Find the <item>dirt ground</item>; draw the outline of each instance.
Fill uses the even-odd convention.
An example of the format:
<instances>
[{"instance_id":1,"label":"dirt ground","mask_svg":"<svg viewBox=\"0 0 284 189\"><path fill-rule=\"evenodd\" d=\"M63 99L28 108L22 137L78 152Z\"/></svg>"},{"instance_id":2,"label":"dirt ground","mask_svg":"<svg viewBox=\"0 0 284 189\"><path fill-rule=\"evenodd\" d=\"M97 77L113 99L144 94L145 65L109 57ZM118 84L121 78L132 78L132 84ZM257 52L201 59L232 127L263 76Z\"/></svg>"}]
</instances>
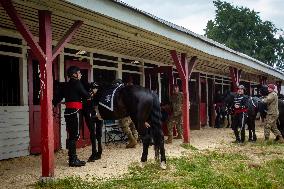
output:
<instances>
[{"instance_id":1,"label":"dirt ground","mask_svg":"<svg viewBox=\"0 0 284 189\"><path fill-rule=\"evenodd\" d=\"M103 178L118 177L127 172L128 166L135 162L139 162L142 151L142 147L140 143L135 149L126 149L124 144L104 145L102 159L92 163L87 163L85 167L75 168L68 167L67 158L67 150L61 150L56 152L55 169L55 178L63 178L67 176L79 176L83 178L89 178L96 177ZM0 189L13 188L30 188L30 184L37 182L40 178L41 172L41 156L26 156L28 157L23 157L0 161ZM190 144L200 150L207 149L223 148L231 145L231 142L234 141L232 130L229 128L223 128L219 129L213 128L202 128L201 130L191 131L190 135L191 139ZM185 150L184 148L180 147L182 140L174 140L173 144L165 144L167 158L169 157L181 156ZM78 150L78 157L83 160L87 160L91 152L91 146ZM257 128L257 134L259 138L263 138L263 129L259 125ZM154 159L154 152L151 148L149 151L149 159Z\"/></svg>"}]
</instances>

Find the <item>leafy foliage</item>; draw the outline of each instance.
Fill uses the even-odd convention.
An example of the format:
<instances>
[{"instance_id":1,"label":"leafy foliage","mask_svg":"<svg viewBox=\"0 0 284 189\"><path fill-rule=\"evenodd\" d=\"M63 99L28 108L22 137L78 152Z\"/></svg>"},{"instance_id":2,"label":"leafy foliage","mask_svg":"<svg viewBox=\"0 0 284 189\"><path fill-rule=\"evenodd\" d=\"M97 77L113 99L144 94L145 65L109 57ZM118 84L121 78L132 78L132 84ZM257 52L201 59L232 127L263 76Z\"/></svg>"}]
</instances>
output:
<instances>
[{"instance_id":1,"label":"leafy foliage","mask_svg":"<svg viewBox=\"0 0 284 189\"><path fill-rule=\"evenodd\" d=\"M280 69L284 69L284 51L283 53L284 43L283 34L281 35L282 30L276 28L272 22L268 21L262 21L259 15L259 13L244 7L233 6L229 3L218 0L213 1L216 8L216 15L215 20L209 20L206 27L205 32L205 36L223 44L230 48L248 55L269 65L274 66Z\"/></svg>"}]
</instances>

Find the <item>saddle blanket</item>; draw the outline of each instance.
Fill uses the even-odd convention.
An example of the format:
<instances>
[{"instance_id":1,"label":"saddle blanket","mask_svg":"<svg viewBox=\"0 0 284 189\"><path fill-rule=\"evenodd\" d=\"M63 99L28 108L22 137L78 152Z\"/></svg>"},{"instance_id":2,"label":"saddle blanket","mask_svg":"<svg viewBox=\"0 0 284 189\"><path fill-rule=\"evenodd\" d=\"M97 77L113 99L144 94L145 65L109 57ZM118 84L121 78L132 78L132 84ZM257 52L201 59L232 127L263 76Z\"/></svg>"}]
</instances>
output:
<instances>
[{"instance_id":1,"label":"saddle blanket","mask_svg":"<svg viewBox=\"0 0 284 189\"><path fill-rule=\"evenodd\" d=\"M99 101L99 105L100 105L110 110L111 111L113 111L113 102L115 94L117 90L118 89L124 85L122 84L119 85L119 86L112 88L110 88L105 91L104 92L102 96Z\"/></svg>"}]
</instances>

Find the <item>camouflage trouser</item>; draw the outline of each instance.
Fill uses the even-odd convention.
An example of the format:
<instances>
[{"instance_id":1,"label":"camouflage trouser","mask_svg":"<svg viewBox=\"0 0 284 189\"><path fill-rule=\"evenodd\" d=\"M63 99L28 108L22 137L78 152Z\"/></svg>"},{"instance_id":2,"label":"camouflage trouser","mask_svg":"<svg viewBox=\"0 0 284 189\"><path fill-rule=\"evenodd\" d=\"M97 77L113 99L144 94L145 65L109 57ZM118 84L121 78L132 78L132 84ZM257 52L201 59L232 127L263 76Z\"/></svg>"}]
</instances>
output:
<instances>
[{"instance_id":1,"label":"camouflage trouser","mask_svg":"<svg viewBox=\"0 0 284 189\"><path fill-rule=\"evenodd\" d=\"M277 122L278 116L279 115L267 115L266 119L265 120L264 133L265 139L269 139L270 134L270 130L271 130L273 134L277 137L278 136L282 136L279 130L278 130L276 122Z\"/></svg>"},{"instance_id":2,"label":"camouflage trouser","mask_svg":"<svg viewBox=\"0 0 284 189\"><path fill-rule=\"evenodd\" d=\"M119 120L119 124L121 127L124 133L128 136L132 136L136 139L138 139L138 133L133 122L132 121L130 117L127 117L123 118Z\"/></svg>"},{"instance_id":3,"label":"camouflage trouser","mask_svg":"<svg viewBox=\"0 0 284 189\"><path fill-rule=\"evenodd\" d=\"M178 134L182 136L183 134L182 120L182 116L181 114L179 115L175 115L170 118L168 124L167 123L168 127L168 134L169 136L173 136L173 128L175 124L177 131Z\"/></svg>"}]
</instances>

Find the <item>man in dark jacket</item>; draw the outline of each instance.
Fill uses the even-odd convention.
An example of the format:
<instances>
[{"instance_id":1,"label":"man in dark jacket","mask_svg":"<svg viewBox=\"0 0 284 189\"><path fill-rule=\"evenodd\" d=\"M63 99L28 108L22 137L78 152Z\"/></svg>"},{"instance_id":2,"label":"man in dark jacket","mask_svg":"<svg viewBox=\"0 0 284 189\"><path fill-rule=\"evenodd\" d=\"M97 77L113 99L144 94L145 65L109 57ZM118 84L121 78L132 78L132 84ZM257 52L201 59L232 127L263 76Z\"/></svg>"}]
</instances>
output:
<instances>
[{"instance_id":1,"label":"man in dark jacket","mask_svg":"<svg viewBox=\"0 0 284 189\"><path fill-rule=\"evenodd\" d=\"M244 95L244 92L245 88L243 85L239 85L238 88L237 94L234 99L233 108L233 113L232 128L234 132L236 138L236 142L239 143L243 143L245 140L245 125L247 120L248 102L248 96ZM241 135L242 136L239 136L239 129L240 127Z\"/></svg>"},{"instance_id":2,"label":"man in dark jacket","mask_svg":"<svg viewBox=\"0 0 284 189\"><path fill-rule=\"evenodd\" d=\"M76 153L76 142L79 138L80 134L80 127L82 120L82 99L89 99L91 96L85 89L83 85L80 80L81 78L81 73L79 68L75 66L70 66L67 71L67 74L70 79L68 83L66 85L64 89L64 92L66 108L64 114L68 136L67 142L69 161L69 166L72 167L77 167L84 166L85 162L78 159Z\"/></svg>"}]
</instances>

